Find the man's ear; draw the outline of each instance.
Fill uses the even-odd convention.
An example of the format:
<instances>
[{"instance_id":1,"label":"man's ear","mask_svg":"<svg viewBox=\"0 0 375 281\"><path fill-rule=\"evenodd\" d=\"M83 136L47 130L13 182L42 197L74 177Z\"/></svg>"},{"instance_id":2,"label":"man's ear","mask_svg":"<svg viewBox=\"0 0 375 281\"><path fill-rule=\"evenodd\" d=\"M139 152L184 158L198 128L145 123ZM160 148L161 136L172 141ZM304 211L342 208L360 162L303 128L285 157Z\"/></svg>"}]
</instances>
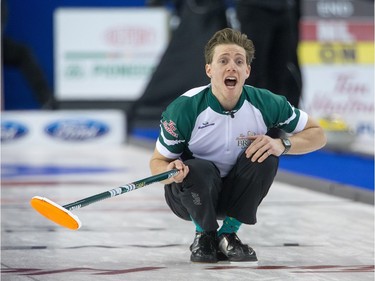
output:
<instances>
[{"instance_id":1,"label":"man's ear","mask_svg":"<svg viewBox=\"0 0 375 281\"><path fill-rule=\"evenodd\" d=\"M247 71L247 78L249 78L251 71L251 67L252 66L248 65L247 69L246 73Z\"/></svg>"},{"instance_id":2,"label":"man's ear","mask_svg":"<svg viewBox=\"0 0 375 281\"><path fill-rule=\"evenodd\" d=\"M211 74L211 68L210 64L206 64L205 67L206 74L210 79L212 75Z\"/></svg>"}]
</instances>

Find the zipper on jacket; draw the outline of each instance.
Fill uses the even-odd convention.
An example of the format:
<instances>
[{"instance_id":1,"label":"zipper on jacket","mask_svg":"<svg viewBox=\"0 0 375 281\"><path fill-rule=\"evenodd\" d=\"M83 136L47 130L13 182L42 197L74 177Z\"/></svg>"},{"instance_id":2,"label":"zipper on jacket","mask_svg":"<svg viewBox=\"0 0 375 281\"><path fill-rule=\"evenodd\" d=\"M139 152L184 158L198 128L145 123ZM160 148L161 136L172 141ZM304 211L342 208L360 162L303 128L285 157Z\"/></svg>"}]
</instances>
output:
<instances>
[{"instance_id":1,"label":"zipper on jacket","mask_svg":"<svg viewBox=\"0 0 375 281\"><path fill-rule=\"evenodd\" d=\"M229 111L224 111L224 113L228 115L228 118L226 124L226 147L225 151L228 152L230 152L230 144L231 130L231 126L232 120L230 120L235 118L235 117L234 113L238 111L236 110L233 110Z\"/></svg>"}]
</instances>

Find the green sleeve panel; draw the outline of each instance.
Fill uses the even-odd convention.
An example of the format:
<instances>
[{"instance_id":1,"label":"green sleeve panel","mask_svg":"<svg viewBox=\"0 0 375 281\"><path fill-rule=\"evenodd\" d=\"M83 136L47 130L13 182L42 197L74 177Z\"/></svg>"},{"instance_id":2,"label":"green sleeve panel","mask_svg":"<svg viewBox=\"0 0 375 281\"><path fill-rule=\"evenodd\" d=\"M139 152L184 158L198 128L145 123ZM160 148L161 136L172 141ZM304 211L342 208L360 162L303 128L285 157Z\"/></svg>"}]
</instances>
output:
<instances>
[{"instance_id":1,"label":"green sleeve panel","mask_svg":"<svg viewBox=\"0 0 375 281\"><path fill-rule=\"evenodd\" d=\"M263 117L265 123L268 129L274 127L280 128L289 133L293 132L297 127L300 117L301 113L299 109L295 108L288 102L284 96L274 94L268 90L256 88L249 86L245 86L245 90L247 94L246 97L261 113Z\"/></svg>"},{"instance_id":2,"label":"green sleeve panel","mask_svg":"<svg viewBox=\"0 0 375 281\"><path fill-rule=\"evenodd\" d=\"M206 96L208 88L192 96L182 95L172 102L162 114L161 125L161 133L159 136L159 142L172 153L181 155L183 153L191 154L188 148L188 144L198 115L207 108Z\"/></svg>"}]
</instances>

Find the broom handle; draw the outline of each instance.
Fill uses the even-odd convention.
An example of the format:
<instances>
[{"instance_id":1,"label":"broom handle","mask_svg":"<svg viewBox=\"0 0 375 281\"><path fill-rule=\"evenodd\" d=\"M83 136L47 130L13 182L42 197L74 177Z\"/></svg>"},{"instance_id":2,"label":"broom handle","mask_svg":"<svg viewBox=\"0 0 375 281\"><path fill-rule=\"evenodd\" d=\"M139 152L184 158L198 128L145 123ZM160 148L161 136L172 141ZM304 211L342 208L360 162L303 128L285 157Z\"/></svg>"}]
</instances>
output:
<instances>
[{"instance_id":1,"label":"broom handle","mask_svg":"<svg viewBox=\"0 0 375 281\"><path fill-rule=\"evenodd\" d=\"M173 177L178 174L179 170L174 169L169 171L165 172L152 176L121 186L86 198L77 201L63 206L62 207L70 211L81 208L102 200L117 196L121 194L126 193L153 183L165 180Z\"/></svg>"}]
</instances>

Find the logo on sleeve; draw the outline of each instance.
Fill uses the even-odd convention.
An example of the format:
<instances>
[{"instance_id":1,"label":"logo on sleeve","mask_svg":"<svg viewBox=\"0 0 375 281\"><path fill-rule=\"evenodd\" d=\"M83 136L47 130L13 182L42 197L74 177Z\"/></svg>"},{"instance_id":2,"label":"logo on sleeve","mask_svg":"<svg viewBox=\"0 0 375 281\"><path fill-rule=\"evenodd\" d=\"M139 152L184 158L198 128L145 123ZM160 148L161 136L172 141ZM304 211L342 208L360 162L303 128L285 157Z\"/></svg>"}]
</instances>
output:
<instances>
[{"instance_id":1,"label":"logo on sleeve","mask_svg":"<svg viewBox=\"0 0 375 281\"><path fill-rule=\"evenodd\" d=\"M167 132L172 136L176 138L178 138L178 134L175 132L177 129L175 125L177 125L172 121L170 120L169 122L165 121L162 122L162 125Z\"/></svg>"}]
</instances>

